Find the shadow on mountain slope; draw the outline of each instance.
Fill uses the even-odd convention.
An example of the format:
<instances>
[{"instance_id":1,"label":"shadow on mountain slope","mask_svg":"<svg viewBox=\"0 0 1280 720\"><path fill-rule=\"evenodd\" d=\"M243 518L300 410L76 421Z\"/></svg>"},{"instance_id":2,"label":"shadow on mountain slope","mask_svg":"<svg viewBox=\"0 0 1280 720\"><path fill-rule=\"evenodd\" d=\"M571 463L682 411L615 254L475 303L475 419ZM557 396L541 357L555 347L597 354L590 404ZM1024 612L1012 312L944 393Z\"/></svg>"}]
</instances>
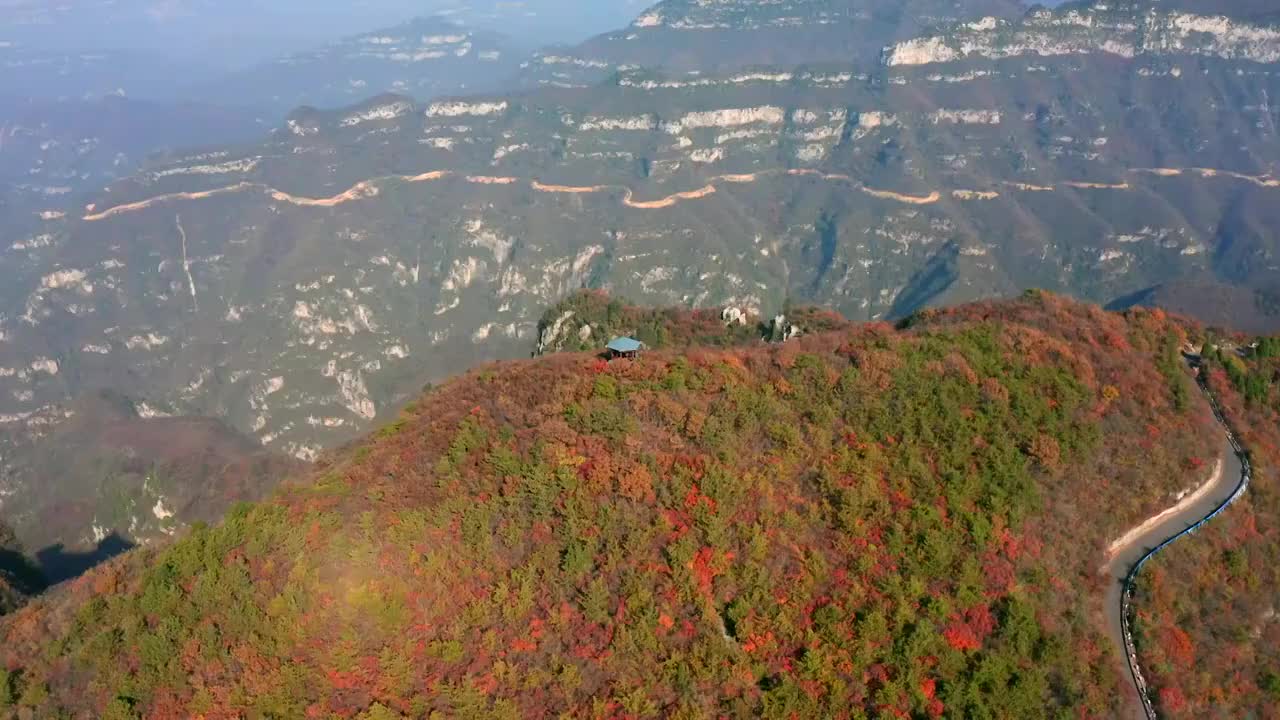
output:
<instances>
[{"instance_id":1,"label":"shadow on mountain slope","mask_svg":"<svg viewBox=\"0 0 1280 720\"><path fill-rule=\"evenodd\" d=\"M1242 332L1268 334L1280 331L1280 280L1264 277L1240 286L1227 284L1207 273L1183 278L1150 287L1116 298L1106 306L1108 310L1119 311L1137 306L1158 307L1194 318L1211 326L1235 329Z\"/></svg>"},{"instance_id":2,"label":"shadow on mountain slope","mask_svg":"<svg viewBox=\"0 0 1280 720\"><path fill-rule=\"evenodd\" d=\"M137 546L116 532L112 532L97 543L95 548L82 552L66 550L65 546L60 543L44 548L36 553L37 562L50 586L79 577L95 567ZM5 559L0 555L0 563Z\"/></svg>"},{"instance_id":3,"label":"shadow on mountain slope","mask_svg":"<svg viewBox=\"0 0 1280 720\"><path fill-rule=\"evenodd\" d=\"M37 568L21 553L15 550L7 548L0 548L0 577L9 581L15 589L24 594L29 595L37 593L44 589L46 582Z\"/></svg>"},{"instance_id":4,"label":"shadow on mountain slope","mask_svg":"<svg viewBox=\"0 0 1280 720\"><path fill-rule=\"evenodd\" d=\"M904 318L921 309L940 296L953 285L958 276L956 265L959 254L959 246L953 242L943 247L938 253L934 255L920 271L914 275L899 295L888 315L890 319Z\"/></svg>"}]
</instances>

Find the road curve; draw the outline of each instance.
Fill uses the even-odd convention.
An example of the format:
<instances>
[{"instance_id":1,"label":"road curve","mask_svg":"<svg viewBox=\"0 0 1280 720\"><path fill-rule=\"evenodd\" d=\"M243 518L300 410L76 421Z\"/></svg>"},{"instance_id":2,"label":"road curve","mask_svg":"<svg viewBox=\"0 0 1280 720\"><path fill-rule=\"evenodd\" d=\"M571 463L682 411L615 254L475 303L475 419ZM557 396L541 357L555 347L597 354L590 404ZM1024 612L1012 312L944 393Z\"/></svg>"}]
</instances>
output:
<instances>
[{"instance_id":1,"label":"road curve","mask_svg":"<svg viewBox=\"0 0 1280 720\"><path fill-rule=\"evenodd\" d=\"M244 180L232 185L200 191L170 193L102 209L92 205L86 207L82 220L88 222L100 221L122 214L143 210L159 203L202 200L221 195L255 190L265 193L274 200L304 207L331 207L348 202L368 199L378 195L380 184L390 182L420 183L460 175L452 170L434 170L415 175L389 175L361 181L337 195L315 198L299 196L259 183ZM776 168L743 174L725 174L708 178L703 187L648 201L635 200L631 188L619 185L564 186L544 184L535 179L528 181L534 191L547 193L588 194L617 190L623 192L623 205L638 209L664 209L684 201L701 199L714 194L718 183L744 184L754 182L761 177L777 175L816 177L825 181L851 183L855 189L871 197L913 205L929 205L939 202L946 194L935 189L926 195L912 195L868 187L849 175L826 173L813 169L786 169ZM1267 175L1255 176L1232 171L1206 168L1135 168L1127 172L1174 178L1186 174L1197 174L1202 178L1227 178L1248 182L1264 188L1280 188L1280 180ZM1076 189L1128 191L1134 188L1127 182L1064 181L1062 185ZM1001 193L988 190L952 189L949 196L963 201L996 199ZM521 178L466 175L463 180L472 184L509 185L521 182ZM1000 184L1028 192L1054 192L1056 187L1004 181Z\"/></svg>"},{"instance_id":2,"label":"road curve","mask_svg":"<svg viewBox=\"0 0 1280 720\"><path fill-rule=\"evenodd\" d=\"M1110 556L1103 570L1108 579L1105 601L1107 631L1118 653L1119 665L1116 670L1125 677L1127 707L1124 716L1140 720L1148 720L1152 717L1142 700L1136 658L1130 659L1125 638L1124 610L1126 585L1140 566L1153 552L1181 536L1190 528L1213 516L1233 500L1248 482L1248 466L1241 456L1242 452L1219 414L1223 430L1221 465L1205 486L1195 493L1191 501L1178 504L1175 511L1160 518L1158 522L1146 523L1141 532L1131 537Z\"/></svg>"}]
</instances>

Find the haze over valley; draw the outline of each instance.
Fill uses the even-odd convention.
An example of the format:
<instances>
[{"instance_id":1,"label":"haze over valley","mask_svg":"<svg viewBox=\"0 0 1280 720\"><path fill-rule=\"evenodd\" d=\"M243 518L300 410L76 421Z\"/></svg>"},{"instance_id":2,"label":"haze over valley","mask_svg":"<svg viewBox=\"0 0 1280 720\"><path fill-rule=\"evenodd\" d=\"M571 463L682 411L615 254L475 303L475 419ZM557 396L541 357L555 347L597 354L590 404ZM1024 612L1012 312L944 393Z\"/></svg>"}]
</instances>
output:
<instances>
[{"instance_id":1,"label":"haze over valley","mask_svg":"<svg viewBox=\"0 0 1280 720\"><path fill-rule=\"evenodd\" d=\"M535 717L608 706L616 716L838 716L972 716L1261 717L1280 704L1274 599L1276 361L1270 334L1280 332L1280 12L1258 0L1134 0L1027 6L1018 0L669 0L661 2L366 3L6 2L0 32L0 512L0 612L39 598L0 628L14 648L1 661L0 713L247 716L426 717L430 711ZM187 642L209 654L201 671L120 662L122 650L59 620L77 612L133 643L160 632L169 657ZM314 534L334 525L394 579L374 582ZM342 668L307 652L373 612L381 625L344 649ZM469 600L414 585L452 561ZM186 630L138 629L155 592ZM618 336L636 336L647 348L635 362L596 358ZM274 617L307 617L298 636L249 620L269 603ZM286 690L262 700L245 676L257 662ZM1134 574L1149 550L1214 514L1209 531L1179 540ZM41 591L133 547L57 598ZM430 665L433 679L378 680L399 663ZM555 675L536 693L515 680L533 667ZM243 577L210 569L232 555L246 559ZM550 534L564 541L553 558L532 551ZM411 626L422 652L392 642ZM340 586L350 607L315 599ZM590 618L590 632L570 640L574 618ZM800 611L777 589L796 581ZM911 558L890 568L884 547Z\"/></svg>"}]
</instances>

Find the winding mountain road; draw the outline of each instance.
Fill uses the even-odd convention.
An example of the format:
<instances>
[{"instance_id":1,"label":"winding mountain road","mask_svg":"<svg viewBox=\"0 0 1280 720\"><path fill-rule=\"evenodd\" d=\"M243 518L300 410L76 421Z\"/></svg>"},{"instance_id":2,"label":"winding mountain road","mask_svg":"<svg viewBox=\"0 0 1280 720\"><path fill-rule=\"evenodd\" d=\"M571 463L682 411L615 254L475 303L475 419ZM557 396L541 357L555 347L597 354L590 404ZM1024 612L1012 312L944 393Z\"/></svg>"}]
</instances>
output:
<instances>
[{"instance_id":1,"label":"winding mountain road","mask_svg":"<svg viewBox=\"0 0 1280 720\"><path fill-rule=\"evenodd\" d=\"M1142 702L1136 658L1130 660L1125 639L1125 627L1123 621L1125 585L1132 571L1154 550L1210 517L1227 504L1247 480L1247 469L1227 428L1223 425L1224 434L1222 456L1211 478L1178 503L1148 520L1129 532L1113 545L1103 570L1109 580L1104 603L1108 633L1119 652L1119 665L1117 672L1122 673L1131 692L1126 693L1128 702L1124 717L1147 720L1153 717Z\"/></svg>"},{"instance_id":2,"label":"winding mountain road","mask_svg":"<svg viewBox=\"0 0 1280 720\"><path fill-rule=\"evenodd\" d=\"M141 211L160 203L202 200L222 195L252 191L264 193L274 200L302 207L330 207L376 197L382 185L393 182L420 183L458 177L471 184L484 185L509 185L524 182L535 192L577 195L611 192L622 192L621 203L628 208L652 210L668 208L682 202L702 199L715 194L719 183L748 184L769 176L798 176L815 177L824 181L846 183L870 197L912 205L931 205L939 202L947 195L961 201L992 200L1000 197L1001 193L989 190L954 189L944 193L935 189L926 195L913 195L869 187L849 175L826 173L812 169L787 169L775 168L744 174L723 174L709 178L704 186L651 200L636 200L632 189L624 185L602 185L572 186L545 184L538 181L512 177L463 175L452 170L435 170L415 175L390 175L364 180L333 196L313 198L295 195L260 183L245 180L223 187L191 192L174 192L102 209L92 204L86 207L82 219L87 222L96 222L127 213ZM1266 188L1280 188L1280 180L1267 175L1256 176L1231 171L1206 168L1134 168L1126 172L1166 177L1196 174L1203 178L1228 178L1248 182ZM1133 186L1127 182L1062 181L1062 185L1075 189L1132 191ZM1054 192L1056 187L1003 181L1002 184L1026 192Z\"/></svg>"}]
</instances>

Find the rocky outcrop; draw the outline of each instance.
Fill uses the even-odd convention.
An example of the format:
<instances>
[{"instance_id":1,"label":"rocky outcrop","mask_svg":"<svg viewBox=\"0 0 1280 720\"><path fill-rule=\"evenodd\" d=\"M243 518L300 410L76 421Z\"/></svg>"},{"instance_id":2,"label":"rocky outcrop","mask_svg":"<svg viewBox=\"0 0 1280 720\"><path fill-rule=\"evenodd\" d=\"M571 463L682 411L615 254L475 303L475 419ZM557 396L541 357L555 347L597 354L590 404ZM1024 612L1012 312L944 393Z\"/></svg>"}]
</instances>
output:
<instances>
[{"instance_id":1,"label":"rocky outcrop","mask_svg":"<svg viewBox=\"0 0 1280 720\"><path fill-rule=\"evenodd\" d=\"M501 114L508 109L508 103L504 101L488 102L470 102L455 101L431 103L426 110L426 116L431 118L440 117L453 118L465 116L481 116Z\"/></svg>"},{"instance_id":2,"label":"rocky outcrop","mask_svg":"<svg viewBox=\"0 0 1280 720\"><path fill-rule=\"evenodd\" d=\"M344 127L349 127L373 121L391 120L408 114L413 111L413 103L403 100L400 100L373 106L343 118L340 125Z\"/></svg>"},{"instance_id":3,"label":"rocky outcrop","mask_svg":"<svg viewBox=\"0 0 1280 720\"><path fill-rule=\"evenodd\" d=\"M748 314L738 307L729 306L722 309L721 318L728 326L737 325L744 326L748 324L750 318Z\"/></svg>"},{"instance_id":4,"label":"rocky outcrop","mask_svg":"<svg viewBox=\"0 0 1280 720\"><path fill-rule=\"evenodd\" d=\"M1280 26L1245 22L1227 17L1163 11L1139 2L1077 7L1059 11L1040 9L1021 20L1008 20L992 17L951 28L947 34L921 37L894 44L886 50L885 61L890 67L928 65L973 60L998 60L1017 57L1047 57L1101 53L1121 57L1194 55L1224 60L1269 63L1280 61Z\"/></svg>"},{"instance_id":5,"label":"rocky outcrop","mask_svg":"<svg viewBox=\"0 0 1280 720\"><path fill-rule=\"evenodd\" d=\"M689 0L663 0L644 12L627 29L600 36L575 47L538 54L525 66L522 82L533 87L584 88L620 75L619 83L646 89L708 87L712 84L698 74L713 68L728 75L720 83L744 82L767 79L753 76L768 75L771 82L789 83L796 66L838 64L843 70L832 75L855 75L844 71L851 63L860 70L875 62L879 48L886 42L912 37L927 27L986 16L1014 18L1026 10L1019 0L719 0L712 2ZM665 79L626 77L638 68L663 69L679 76ZM762 73L753 69L765 63L778 67Z\"/></svg>"},{"instance_id":6,"label":"rocky outcrop","mask_svg":"<svg viewBox=\"0 0 1280 720\"><path fill-rule=\"evenodd\" d=\"M802 328L788 320L785 314L778 314L771 320L768 338L771 342L779 343L786 342L795 338L802 334Z\"/></svg>"},{"instance_id":7,"label":"rocky outcrop","mask_svg":"<svg viewBox=\"0 0 1280 720\"><path fill-rule=\"evenodd\" d=\"M542 355L561 350L561 343L565 335L566 324L572 320L575 314L574 310L566 310L557 316L548 324L544 322L539 326L538 339L534 355ZM585 325L582 327L590 327Z\"/></svg>"},{"instance_id":8,"label":"rocky outcrop","mask_svg":"<svg viewBox=\"0 0 1280 720\"><path fill-rule=\"evenodd\" d=\"M801 297L863 320L902 318L922 306L1047 286L1105 303L1191 272L1258 273L1275 253L1277 137L1275 64L1173 55L1121 57L1107 47L1151 14L1075 6L1021 20L965 18L960 29L896 46L904 59L921 48L973 49L969 60L921 65L762 66L689 72L632 67L591 88L413 101L389 96L338 111L300 110L261 146L214 149L172 158L75 208L44 197L3 229L0 322L0 425L32 432L59 420L67 399L105 384L148 399L156 413L215 414L272 449L308 460L370 426L424 383L488 359L592 346L644 326L599 317L541 313L578 289L595 286L649 305L710 309L730 305L752 315ZM1159 11L1184 47L1216 47L1254 58L1269 41L1263 24L1190 21L1186 12ZM671 28L664 24L628 29L635 47L668 48L669 37L721 32ZM1040 55L1036 33L1077 44L1070 55ZM982 55L988 47L1025 56L1003 64ZM734 3L693 3L689 12L721 12ZM707 321L718 334L732 321L715 311ZM834 40L806 27L801 35L817 46ZM567 72L592 64L548 63Z\"/></svg>"}]
</instances>

